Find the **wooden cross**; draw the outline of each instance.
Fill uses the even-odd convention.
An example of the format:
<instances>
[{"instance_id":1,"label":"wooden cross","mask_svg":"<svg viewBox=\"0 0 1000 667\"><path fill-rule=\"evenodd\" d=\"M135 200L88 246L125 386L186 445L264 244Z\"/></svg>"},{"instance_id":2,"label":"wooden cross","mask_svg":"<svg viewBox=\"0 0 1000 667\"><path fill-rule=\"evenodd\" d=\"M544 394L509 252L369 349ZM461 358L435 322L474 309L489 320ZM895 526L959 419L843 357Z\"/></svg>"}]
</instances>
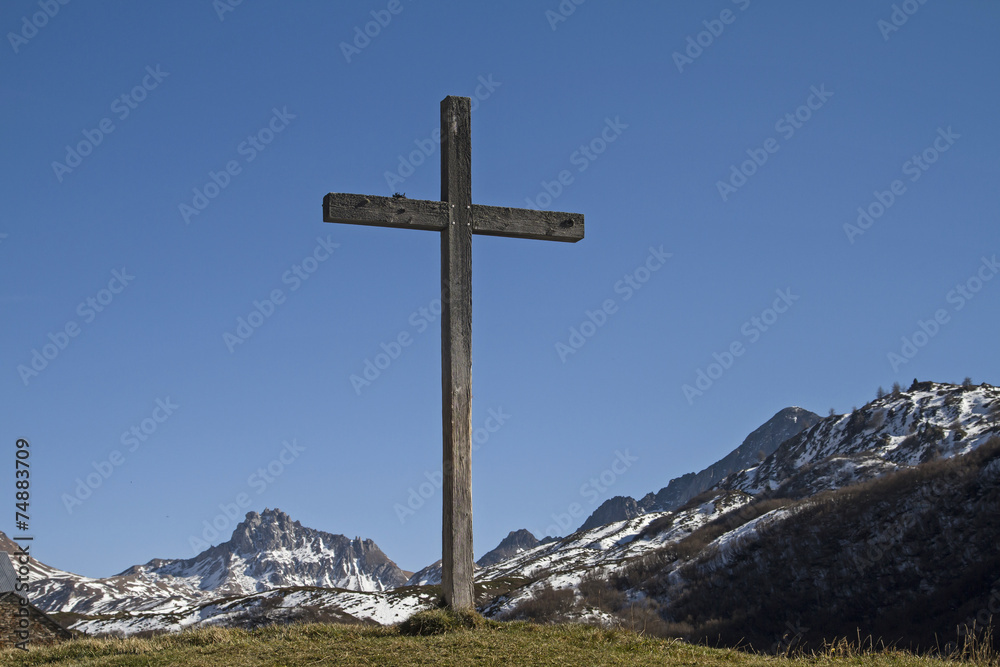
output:
<instances>
[{"instance_id":1,"label":"wooden cross","mask_svg":"<svg viewBox=\"0 0 1000 667\"><path fill-rule=\"evenodd\" d=\"M477 205L471 203L471 121L470 98L450 96L441 101L441 201L335 193L327 194L324 199L324 222L441 231L443 458L442 586L445 603L455 609L474 609L471 471L471 262L472 234L573 242L584 237L584 215L578 214Z\"/></svg>"}]
</instances>

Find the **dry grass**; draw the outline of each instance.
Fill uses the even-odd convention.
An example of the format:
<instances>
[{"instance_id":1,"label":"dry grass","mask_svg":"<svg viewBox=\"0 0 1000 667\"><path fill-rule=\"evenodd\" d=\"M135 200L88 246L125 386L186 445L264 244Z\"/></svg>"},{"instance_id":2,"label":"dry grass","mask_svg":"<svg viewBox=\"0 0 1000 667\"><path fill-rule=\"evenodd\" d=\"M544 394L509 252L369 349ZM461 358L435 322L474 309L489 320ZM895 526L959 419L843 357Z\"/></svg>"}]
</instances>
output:
<instances>
[{"instance_id":1,"label":"dry grass","mask_svg":"<svg viewBox=\"0 0 1000 667\"><path fill-rule=\"evenodd\" d=\"M366 627L319 624L273 627L252 631L212 628L144 639L83 639L48 648L34 648L27 652L12 650L0 651L0 664L16 667L32 665L219 667L245 667L263 665L620 665L712 665L739 666L860 665L867 667L893 667L955 665L998 667L997 657L974 646L967 646L959 662L923 657L891 649L879 649L863 642L840 642L808 655L778 657L692 645L676 640L655 639L631 632L574 625L540 626L522 622L506 623L485 622L472 629L462 627L429 636L407 636L397 627Z\"/></svg>"}]
</instances>

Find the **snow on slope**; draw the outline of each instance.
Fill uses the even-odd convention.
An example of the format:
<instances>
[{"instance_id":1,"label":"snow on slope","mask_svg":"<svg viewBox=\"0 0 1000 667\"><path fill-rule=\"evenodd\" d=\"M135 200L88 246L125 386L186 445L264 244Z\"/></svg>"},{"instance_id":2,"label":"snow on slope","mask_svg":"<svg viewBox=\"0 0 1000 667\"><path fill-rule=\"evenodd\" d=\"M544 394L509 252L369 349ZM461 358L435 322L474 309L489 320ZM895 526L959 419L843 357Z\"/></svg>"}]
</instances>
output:
<instances>
[{"instance_id":1,"label":"snow on slope","mask_svg":"<svg viewBox=\"0 0 1000 667\"><path fill-rule=\"evenodd\" d=\"M728 565L732 556L750 543L760 539L762 532L772 525L790 517L794 512L783 508L770 511L743 524L725 533L714 540L706 547L703 553L707 556L705 567L709 569L719 569Z\"/></svg>"},{"instance_id":2,"label":"snow on slope","mask_svg":"<svg viewBox=\"0 0 1000 667\"><path fill-rule=\"evenodd\" d=\"M502 579L538 579L529 585L497 599L483 610L484 615L493 616L503 614L548 586L556 589L575 588L586 574L597 571L606 576L630 560L683 539L702 526L748 503L752 498L741 492L723 492L712 500L678 512L655 512L571 535L557 542L539 546L505 561L477 572L476 581L481 582Z\"/></svg>"},{"instance_id":3,"label":"snow on slope","mask_svg":"<svg viewBox=\"0 0 1000 667\"><path fill-rule=\"evenodd\" d=\"M750 497L742 493L722 493L719 497L696 508L678 512L655 512L591 529L579 531L567 537L521 550L505 560L484 568L476 566L475 581L490 581L506 577L531 578L542 572L563 572L631 558L668 543L679 541L702 525L749 501ZM414 574L406 583L407 586L439 585L441 581L441 560ZM647 535L649 526L658 523L664 526Z\"/></svg>"},{"instance_id":4,"label":"snow on slope","mask_svg":"<svg viewBox=\"0 0 1000 667\"><path fill-rule=\"evenodd\" d=\"M1000 401L1000 389L986 385L971 388L927 382L915 384L910 391L887 395L849 414L825 419L785 443L758 466L733 474L720 484L721 488L743 491L752 495L781 488L784 494L802 497L827 489L834 489L870 479L933 459L948 458L970 452L988 439L996 422L990 413Z\"/></svg>"},{"instance_id":5,"label":"snow on slope","mask_svg":"<svg viewBox=\"0 0 1000 667\"><path fill-rule=\"evenodd\" d=\"M432 608L437 600L426 591L404 592L399 594L390 592L362 592L313 588L292 588L274 590L187 607L174 613L150 613L126 614L118 617L83 620L73 624L70 628L92 635L112 635L125 636L145 632L171 632L211 625L252 628L270 624L303 621L391 624L404 620L417 611Z\"/></svg>"}]
</instances>

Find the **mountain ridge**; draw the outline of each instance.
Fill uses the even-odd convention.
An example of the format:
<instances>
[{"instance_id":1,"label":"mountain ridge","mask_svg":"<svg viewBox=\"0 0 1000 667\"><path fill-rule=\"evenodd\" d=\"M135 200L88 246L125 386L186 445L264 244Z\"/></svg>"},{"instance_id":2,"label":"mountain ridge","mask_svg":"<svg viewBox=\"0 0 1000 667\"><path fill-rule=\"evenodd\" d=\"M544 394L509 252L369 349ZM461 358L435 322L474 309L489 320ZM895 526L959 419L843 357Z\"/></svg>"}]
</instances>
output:
<instances>
[{"instance_id":1,"label":"mountain ridge","mask_svg":"<svg viewBox=\"0 0 1000 667\"><path fill-rule=\"evenodd\" d=\"M770 455L786 440L819 422L821 416L796 406L782 409L748 435L742 443L722 458L697 473L691 472L670 480L667 485L655 493L647 493L640 501L627 496L617 496L604 501L584 522L577 530L587 530L617 521L627 520L648 512L672 511L681 507L691 499L722 481L728 475L756 464L759 457Z\"/></svg>"}]
</instances>

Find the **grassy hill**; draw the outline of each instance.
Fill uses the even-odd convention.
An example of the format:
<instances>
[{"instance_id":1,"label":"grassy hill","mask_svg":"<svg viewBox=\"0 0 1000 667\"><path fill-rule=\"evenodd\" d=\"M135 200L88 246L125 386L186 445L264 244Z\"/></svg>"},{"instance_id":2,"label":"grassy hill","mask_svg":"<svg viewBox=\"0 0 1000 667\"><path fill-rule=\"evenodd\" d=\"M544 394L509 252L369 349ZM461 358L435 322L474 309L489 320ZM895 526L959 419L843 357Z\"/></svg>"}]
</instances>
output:
<instances>
[{"instance_id":1,"label":"grassy hill","mask_svg":"<svg viewBox=\"0 0 1000 667\"><path fill-rule=\"evenodd\" d=\"M949 665L1000 665L995 655L968 655L959 663L889 650L872 652L845 643L808 656L785 658L687 644L678 640L656 639L621 630L609 630L579 625L542 625L481 621L475 629L461 629L429 635L407 634L407 628L331 625L274 626L253 631L213 628L143 639L80 639L55 647L0 651L0 664L20 667L29 665L66 666L109 666L233 667L301 665L548 665L609 665L636 666L725 665L729 667L820 665L851 665L895 667Z\"/></svg>"}]
</instances>

